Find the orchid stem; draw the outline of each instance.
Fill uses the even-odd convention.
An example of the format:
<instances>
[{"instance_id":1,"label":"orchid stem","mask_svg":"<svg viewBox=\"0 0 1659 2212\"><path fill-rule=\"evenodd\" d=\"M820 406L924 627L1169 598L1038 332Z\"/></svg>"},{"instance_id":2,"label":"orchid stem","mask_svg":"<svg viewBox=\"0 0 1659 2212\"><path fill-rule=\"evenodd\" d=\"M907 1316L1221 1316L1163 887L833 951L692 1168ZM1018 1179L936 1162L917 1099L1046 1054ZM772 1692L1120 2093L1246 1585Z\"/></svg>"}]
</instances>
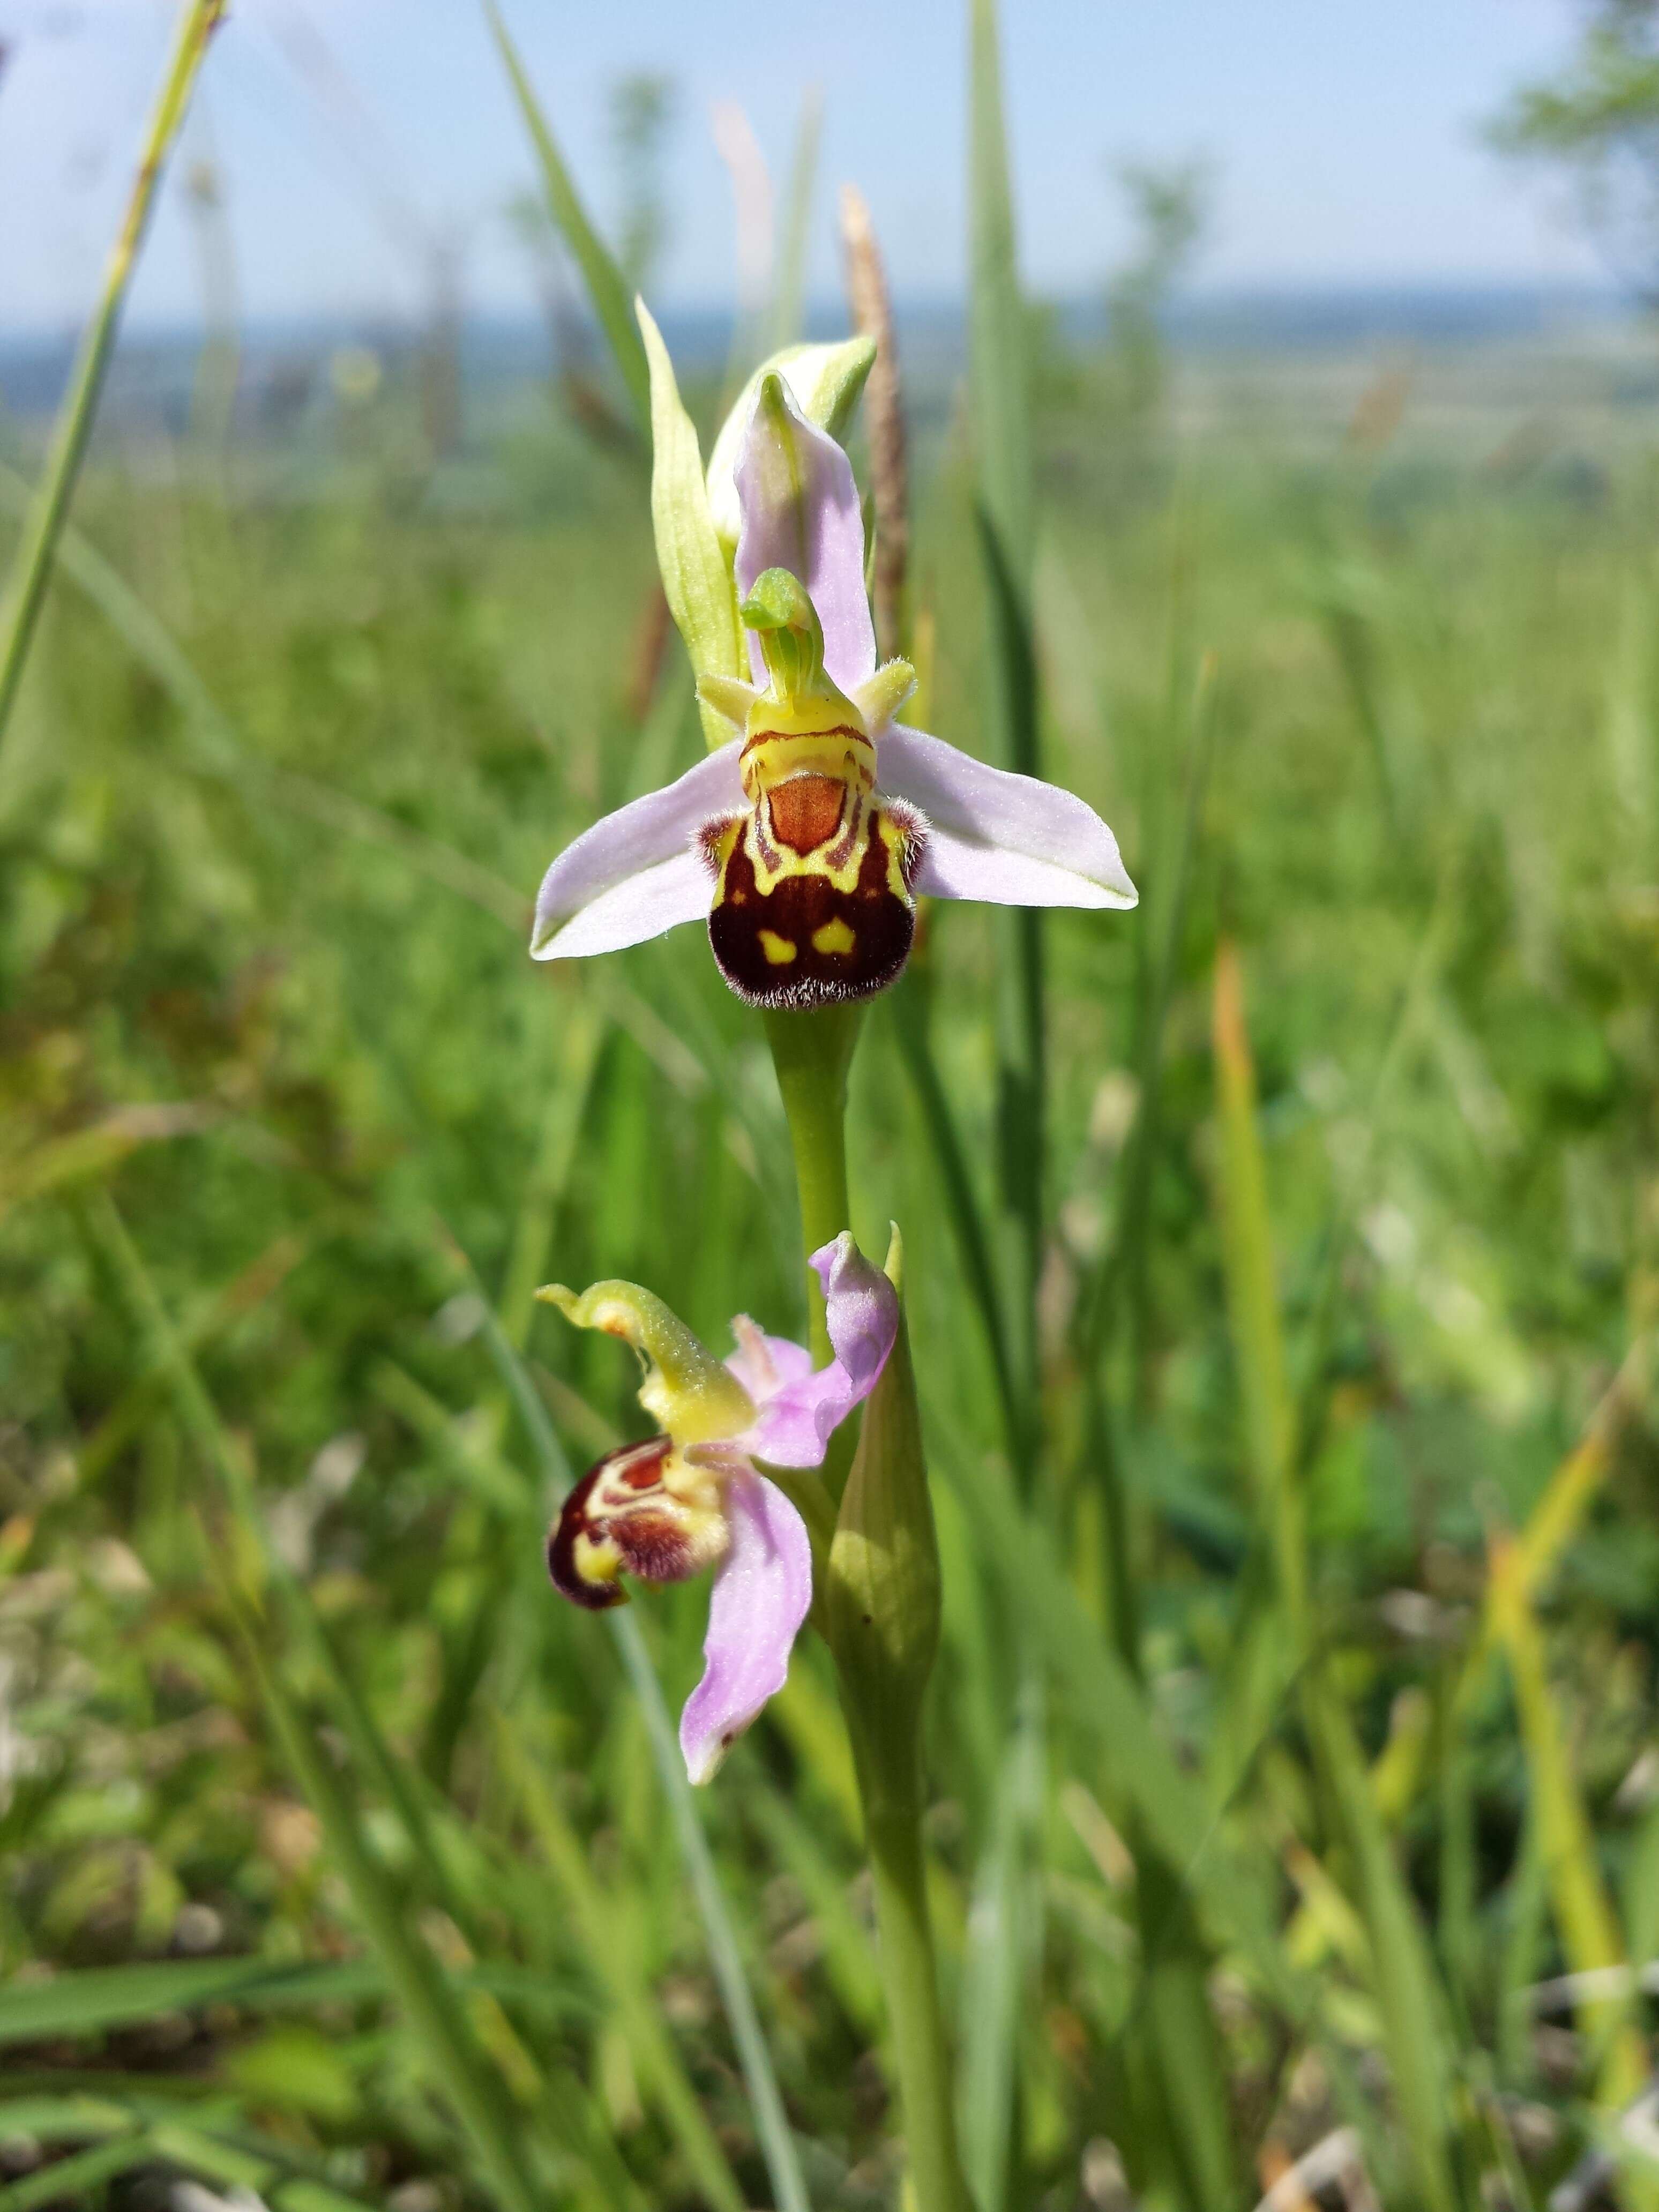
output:
<instances>
[{"instance_id":1,"label":"orchid stem","mask_svg":"<svg viewBox=\"0 0 1659 2212\"><path fill-rule=\"evenodd\" d=\"M901 2101L908 2165L918 2212L969 2212L969 2199L957 2148L951 2064L939 1996L936 1962L927 1903L919 1803L885 1807L874 1800L860 1761L860 1783L866 1803L867 1840L875 1893L880 1955Z\"/></svg>"},{"instance_id":2,"label":"orchid stem","mask_svg":"<svg viewBox=\"0 0 1659 2212\"><path fill-rule=\"evenodd\" d=\"M809 1256L850 1226L844 1125L848 1073L859 1032L862 1007L854 1004L801 1012L768 1012L767 1030L792 1142L801 1212L804 1251ZM809 1339L816 1365L826 1364L835 1356L828 1338L823 1296L810 1263L805 1269L809 1304Z\"/></svg>"},{"instance_id":3,"label":"orchid stem","mask_svg":"<svg viewBox=\"0 0 1659 2212\"><path fill-rule=\"evenodd\" d=\"M920 1735L915 1724L894 1731L890 1701L884 1708L888 1726L868 1729L860 1715L860 1697L836 1654L866 1826L877 1908L880 1959L915 2212L972 2212L957 2146L951 2059L941 2007L927 1893L921 1822L923 1796ZM767 1029L793 1149L805 1255L809 1256L850 1226L845 1134L847 1079L863 1008L853 1006L767 1014ZM845 1423L832 1441L823 1472L832 1496L840 1497L852 1456L854 1426ZM811 1344L817 1364L831 1358L821 1285L808 1264Z\"/></svg>"}]
</instances>

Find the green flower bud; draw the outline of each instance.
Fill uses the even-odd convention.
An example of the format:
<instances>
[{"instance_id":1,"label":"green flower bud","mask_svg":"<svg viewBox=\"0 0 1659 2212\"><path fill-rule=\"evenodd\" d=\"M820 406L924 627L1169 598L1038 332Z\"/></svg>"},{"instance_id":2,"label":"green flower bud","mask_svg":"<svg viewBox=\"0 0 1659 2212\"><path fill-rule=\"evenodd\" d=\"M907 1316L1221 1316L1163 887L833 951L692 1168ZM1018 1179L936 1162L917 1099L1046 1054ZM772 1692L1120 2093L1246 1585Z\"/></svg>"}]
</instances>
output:
<instances>
[{"instance_id":1,"label":"green flower bud","mask_svg":"<svg viewBox=\"0 0 1659 2212\"><path fill-rule=\"evenodd\" d=\"M937 1652L940 1633L941 1577L907 1329L902 1315L897 1336L877 1387L865 1407L860 1442L841 1504L826 1581L826 1621L850 1726L872 1802L910 1802L917 1790L919 1730L922 1700ZM896 1230L885 1268L896 1287L900 1287L902 1247Z\"/></svg>"}]
</instances>

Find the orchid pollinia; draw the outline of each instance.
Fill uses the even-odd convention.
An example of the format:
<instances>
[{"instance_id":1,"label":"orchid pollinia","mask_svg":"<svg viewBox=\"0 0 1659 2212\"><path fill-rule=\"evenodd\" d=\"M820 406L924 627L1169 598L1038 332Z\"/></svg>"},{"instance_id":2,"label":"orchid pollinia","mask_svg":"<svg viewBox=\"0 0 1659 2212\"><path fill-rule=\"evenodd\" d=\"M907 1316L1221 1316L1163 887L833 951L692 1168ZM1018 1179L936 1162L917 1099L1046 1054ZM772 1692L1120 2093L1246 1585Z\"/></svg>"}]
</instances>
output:
<instances>
[{"instance_id":1,"label":"orchid pollinia","mask_svg":"<svg viewBox=\"0 0 1659 2212\"><path fill-rule=\"evenodd\" d=\"M730 1747L783 1684L793 1642L812 1601L812 1549L805 1520L785 1491L755 1468L757 1458L782 1469L819 1467L834 1430L877 1386L898 1328L898 1296L886 1276L864 1259L847 1231L811 1256L823 1290L833 1360L816 1370L805 1346L765 1334L744 1315L733 1321L738 1351L722 1364L652 1292L621 1280L600 1281L580 1295L554 1285L538 1292L577 1326L619 1336L637 1348L647 1369L638 1398L662 1431L608 1453L572 1488L548 1537L548 1564L555 1588L577 1604L597 1611L625 1601L623 1573L654 1583L680 1581L714 1568L702 1677L684 1708L679 1740L692 1782L709 1780Z\"/></svg>"},{"instance_id":2,"label":"orchid pollinia","mask_svg":"<svg viewBox=\"0 0 1659 2212\"><path fill-rule=\"evenodd\" d=\"M710 755L671 785L622 807L583 834L547 870L537 905L532 952L544 961L611 951L704 919L720 973L745 1001L769 1009L805 1008L868 998L897 977L910 950L917 894L1025 906L1131 908L1138 899L1108 825L1075 795L1030 777L996 769L896 719L916 682L903 659L878 664L866 583L864 520L850 462L832 431L849 416L872 356L868 343L793 349L759 371L719 437L707 481L659 336L641 307L652 374L655 458L652 497L665 589L696 667Z\"/></svg>"}]
</instances>

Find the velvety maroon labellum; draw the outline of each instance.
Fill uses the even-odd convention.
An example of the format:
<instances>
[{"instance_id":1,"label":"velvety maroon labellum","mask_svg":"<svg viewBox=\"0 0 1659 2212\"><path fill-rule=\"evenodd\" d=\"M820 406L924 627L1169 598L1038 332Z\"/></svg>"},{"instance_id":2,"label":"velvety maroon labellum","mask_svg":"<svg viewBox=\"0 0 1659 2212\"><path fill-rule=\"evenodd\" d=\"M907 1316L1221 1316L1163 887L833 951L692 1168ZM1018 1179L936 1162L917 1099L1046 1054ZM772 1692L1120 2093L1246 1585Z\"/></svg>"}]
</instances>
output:
<instances>
[{"instance_id":1,"label":"velvety maroon labellum","mask_svg":"<svg viewBox=\"0 0 1659 2212\"><path fill-rule=\"evenodd\" d=\"M650 1500L664 1498L661 1474L674 1449L670 1438L659 1436L620 1448L599 1461L570 1492L548 1536L547 1561L550 1578L560 1594L587 1609L603 1610L627 1601L617 1574L624 1564L635 1572L648 1571L648 1562L684 1548L684 1540L670 1512L654 1513ZM627 1541L620 1540L616 1525L619 1518L629 1523ZM653 1579L675 1579L674 1575L659 1573Z\"/></svg>"}]
</instances>

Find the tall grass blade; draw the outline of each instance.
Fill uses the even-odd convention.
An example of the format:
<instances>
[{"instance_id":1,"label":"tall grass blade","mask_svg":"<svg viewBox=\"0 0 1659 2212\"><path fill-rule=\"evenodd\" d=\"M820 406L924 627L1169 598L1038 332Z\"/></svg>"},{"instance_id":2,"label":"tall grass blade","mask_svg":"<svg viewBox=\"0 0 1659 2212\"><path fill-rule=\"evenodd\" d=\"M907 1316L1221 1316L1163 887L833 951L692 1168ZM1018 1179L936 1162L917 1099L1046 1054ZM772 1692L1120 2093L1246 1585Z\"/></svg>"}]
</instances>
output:
<instances>
[{"instance_id":1,"label":"tall grass blade","mask_svg":"<svg viewBox=\"0 0 1659 2212\"><path fill-rule=\"evenodd\" d=\"M228 0L185 0L140 157L139 167L106 272L100 300L84 336L59 413L44 473L16 553L0 612L0 743L4 737L62 530L90 434L125 299L167 158L182 127L193 87L213 33L223 17Z\"/></svg>"},{"instance_id":2,"label":"tall grass blade","mask_svg":"<svg viewBox=\"0 0 1659 2212\"><path fill-rule=\"evenodd\" d=\"M802 335L805 289L811 205L816 185L823 114L823 98L817 86L809 86L803 94L793 155L784 204L773 283L769 333L764 352L767 356L798 340Z\"/></svg>"},{"instance_id":3,"label":"tall grass blade","mask_svg":"<svg viewBox=\"0 0 1659 2212\"><path fill-rule=\"evenodd\" d=\"M1450 2158L1448 2087L1452 2076L1441 1997L1420 1921L1380 1815L1349 1717L1326 1681L1316 1676L1304 1686L1304 1711L1351 1860L1369 1940L1374 1987L1382 2019L1386 2051L1418 2188L1427 2212L1457 2212L1461 2199Z\"/></svg>"},{"instance_id":4,"label":"tall grass blade","mask_svg":"<svg viewBox=\"0 0 1659 2212\"><path fill-rule=\"evenodd\" d=\"M166 2013L225 2002L247 2010L279 2011L333 2002L349 2003L383 1996L388 1984L375 1960L276 1967L257 1957L242 1958L144 1962L119 1967L70 1969L58 1972L50 1983L11 1984L0 1990L0 2047L96 2035ZM592 2002L569 1990L555 1987L540 1971L513 1966L482 1964L456 1976L457 1984L532 2003L550 2018L580 2019L592 2015Z\"/></svg>"},{"instance_id":5,"label":"tall grass blade","mask_svg":"<svg viewBox=\"0 0 1659 2212\"><path fill-rule=\"evenodd\" d=\"M1020 289L1004 111L995 0L970 0L970 395L979 505L1000 545L1017 602L1023 608L1028 595L1034 548L1034 479L1024 308Z\"/></svg>"},{"instance_id":6,"label":"tall grass blade","mask_svg":"<svg viewBox=\"0 0 1659 2212\"><path fill-rule=\"evenodd\" d=\"M1220 1127L1223 1234L1229 1314L1234 1340L1248 1458L1291 1632L1299 1646L1305 1636L1307 1599L1301 1507L1294 1485L1294 1413L1281 1331L1262 1150L1257 1121L1254 1062L1245 1026L1241 967L1235 947L1226 941L1218 948L1214 976L1212 1034Z\"/></svg>"},{"instance_id":7,"label":"tall grass blade","mask_svg":"<svg viewBox=\"0 0 1659 2212\"><path fill-rule=\"evenodd\" d=\"M893 996L891 1029L920 1106L961 1258L965 1282L984 1328L1011 1455L1018 1460L1025 1431L1024 1413L1018 1393L989 1238L949 1096L933 1051L928 1020L929 993L921 974L908 974Z\"/></svg>"},{"instance_id":8,"label":"tall grass blade","mask_svg":"<svg viewBox=\"0 0 1659 2212\"><path fill-rule=\"evenodd\" d=\"M580 270L595 313L627 392L634 420L642 441L648 444L651 422L650 380L644 346L635 321L629 289L616 261L591 222L517 51L494 0L486 0L486 15L538 156L549 208Z\"/></svg>"},{"instance_id":9,"label":"tall grass blade","mask_svg":"<svg viewBox=\"0 0 1659 2212\"><path fill-rule=\"evenodd\" d=\"M975 516L987 599L987 694L992 751L1003 765L1023 774L1039 774L1036 657L1030 605L1035 499L1024 308L1018 282L994 0L970 0L970 398L975 444ZM1036 909L1012 909L999 916L998 1002L999 1181L1010 1272L1018 1293L1010 1306L1017 1369L1026 1392L1035 1389L1037 1287L1042 1262L1045 1153L1046 1048L1042 915Z\"/></svg>"},{"instance_id":10,"label":"tall grass blade","mask_svg":"<svg viewBox=\"0 0 1659 2212\"><path fill-rule=\"evenodd\" d=\"M979 2212L997 2212L1010 2201L1015 2097L1021 2045L1021 2021L1033 1960L1035 1934L1034 1862L1043 1810L1044 1735L1041 1682L1033 1676L1019 1702L995 1787L992 1834L975 1877L962 1979L958 2123L963 2168Z\"/></svg>"},{"instance_id":11,"label":"tall grass blade","mask_svg":"<svg viewBox=\"0 0 1659 2212\"><path fill-rule=\"evenodd\" d=\"M1526 1558L1516 1540L1498 1535L1491 1544L1491 1601L1508 1659L1519 1712L1531 1803L1558 1930L1571 1972L1592 1975L1626 1966L1627 1958L1616 1916L1602 1881L1591 1829L1548 1681L1543 1638L1529 1601ZM1627 1996L1591 1996L1580 2006L1580 2024L1601 2057L1599 2098L1605 2109L1618 2112L1641 2092L1650 2071L1645 2049Z\"/></svg>"}]
</instances>

